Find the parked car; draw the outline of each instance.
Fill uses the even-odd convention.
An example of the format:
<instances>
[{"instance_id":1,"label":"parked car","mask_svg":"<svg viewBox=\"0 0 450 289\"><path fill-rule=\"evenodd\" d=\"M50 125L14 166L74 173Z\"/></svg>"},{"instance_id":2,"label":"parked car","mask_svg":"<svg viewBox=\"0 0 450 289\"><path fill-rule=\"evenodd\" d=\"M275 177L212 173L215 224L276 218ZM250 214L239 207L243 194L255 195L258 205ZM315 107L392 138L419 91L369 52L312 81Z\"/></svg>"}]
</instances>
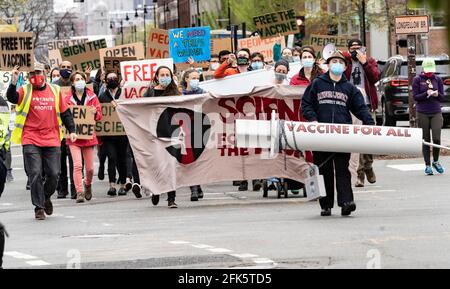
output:
<instances>
[{"instance_id":1,"label":"parked car","mask_svg":"<svg viewBox=\"0 0 450 289\"><path fill-rule=\"evenodd\" d=\"M382 125L389 126L396 126L397 121L409 121L409 110L408 97L410 88L408 85L408 66L407 59L400 55L392 57L385 61L378 61L379 66L383 67L381 74L380 81L376 84L379 100L379 107L377 111L377 119L379 119ZM422 72L422 62L426 57L430 57L434 59L436 64L436 74L444 80L444 92L446 96L446 100L442 105L442 109L445 125L450 124L450 60L448 55L443 54L439 56L424 56L418 55L416 58L416 76Z\"/></svg>"}]
</instances>

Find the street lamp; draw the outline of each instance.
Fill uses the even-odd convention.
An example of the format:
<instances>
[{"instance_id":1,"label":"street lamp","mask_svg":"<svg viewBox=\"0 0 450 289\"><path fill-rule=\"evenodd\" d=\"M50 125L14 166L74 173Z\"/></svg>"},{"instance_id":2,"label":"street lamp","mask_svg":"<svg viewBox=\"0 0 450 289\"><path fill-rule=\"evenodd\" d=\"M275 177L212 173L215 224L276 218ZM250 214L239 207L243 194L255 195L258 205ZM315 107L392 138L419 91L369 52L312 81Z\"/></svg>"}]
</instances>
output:
<instances>
[{"instance_id":1,"label":"street lamp","mask_svg":"<svg viewBox=\"0 0 450 289\"><path fill-rule=\"evenodd\" d=\"M135 11L135 18L139 17L138 10L142 10L143 10L143 14L144 28L144 53L146 53L147 40L146 37L146 14L148 13L147 9L147 5L145 4L144 3L143 9L141 8L136 8Z\"/></svg>"}]
</instances>

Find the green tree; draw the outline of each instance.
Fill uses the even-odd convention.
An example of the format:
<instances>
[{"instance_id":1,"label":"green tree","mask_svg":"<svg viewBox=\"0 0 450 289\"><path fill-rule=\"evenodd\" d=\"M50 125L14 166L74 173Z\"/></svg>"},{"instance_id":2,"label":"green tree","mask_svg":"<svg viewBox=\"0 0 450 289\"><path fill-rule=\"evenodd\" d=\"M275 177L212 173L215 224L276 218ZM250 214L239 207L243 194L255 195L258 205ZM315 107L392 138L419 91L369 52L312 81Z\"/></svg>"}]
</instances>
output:
<instances>
[{"instance_id":1,"label":"green tree","mask_svg":"<svg viewBox=\"0 0 450 289\"><path fill-rule=\"evenodd\" d=\"M450 22L449 18L450 14L450 4L448 0L412 0L407 4L409 4L409 8L413 8L420 7L426 5L433 11L436 12L444 12L445 16L444 17L446 23L447 31L447 40L449 47L450 45Z\"/></svg>"}]
</instances>

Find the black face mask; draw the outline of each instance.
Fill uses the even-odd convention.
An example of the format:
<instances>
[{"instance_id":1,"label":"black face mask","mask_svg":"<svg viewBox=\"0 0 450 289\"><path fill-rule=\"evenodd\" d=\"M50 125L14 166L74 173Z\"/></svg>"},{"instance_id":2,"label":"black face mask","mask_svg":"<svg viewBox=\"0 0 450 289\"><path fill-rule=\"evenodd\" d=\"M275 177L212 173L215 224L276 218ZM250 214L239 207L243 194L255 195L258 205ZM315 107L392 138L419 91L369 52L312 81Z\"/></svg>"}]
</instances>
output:
<instances>
[{"instance_id":1,"label":"black face mask","mask_svg":"<svg viewBox=\"0 0 450 289\"><path fill-rule=\"evenodd\" d=\"M107 88L110 89L114 89L118 87L119 86L119 82L116 80L108 80L107 83Z\"/></svg>"},{"instance_id":2,"label":"black face mask","mask_svg":"<svg viewBox=\"0 0 450 289\"><path fill-rule=\"evenodd\" d=\"M351 57L354 61L358 61L357 55L357 51L355 50L350 52L351 56Z\"/></svg>"},{"instance_id":3,"label":"black face mask","mask_svg":"<svg viewBox=\"0 0 450 289\"><path fill-rule=\"evenodd\" d=\"M246 65L250 64L249 63L249 59L245 57L240 57L238 58L237 59L237 65L241 66Z\"/></svg>"}]
</instances>

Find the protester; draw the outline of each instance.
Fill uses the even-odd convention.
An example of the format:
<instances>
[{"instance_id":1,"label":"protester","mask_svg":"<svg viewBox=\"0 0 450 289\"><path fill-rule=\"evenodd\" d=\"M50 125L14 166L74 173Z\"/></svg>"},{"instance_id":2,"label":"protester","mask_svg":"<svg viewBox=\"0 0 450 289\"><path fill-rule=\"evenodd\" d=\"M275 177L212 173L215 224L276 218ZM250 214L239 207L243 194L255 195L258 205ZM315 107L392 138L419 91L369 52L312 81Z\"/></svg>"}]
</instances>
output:
<instances>
[{"instance_id":1,"label":"protester","mask_svg":"<svg viewBox=\"0 0 450 289\"><path fill-rule=\"evenodd\" d=\"M222 63L227 61L229 57L230 53L231 54L233 53L228 50L224 50L220 51L218 56L219 58L219 64L223 64ZM217 69L217 68L221 65L217 66L216 71Z\"/></svg>"},{"instance_id":2,"label":"protester","mask_svg":"<svg viewBox=\"0 0 450 289\"><path fill-rule=\"evenodd\" d=\"M56 67L52 69L50 73L50 83L55 84L58 82L61 76L60 75L59 68Z\"/></svg>"},{"instance_id":3,"label":"protester","mask_svg":"<svg viewBox=\"0 0 450 289\"><path fill-rule=\"evenodd\" d=\"M223 62L215 72L213 77L217 79L223 78L227 76L243 73L248 71L249 65L250 53L248 49L244 48L239 50L237 54L237 59L234 54L229 54L227 61Z\"/></svg>"},{"instance_id":4,"label":"protester","mask_svg":"<svg viewBox=\"0 0 450 289\"><path fill-rule=\"evenodd\" d=\"M289 85L289 83L287 80L287 75L289 72L289 64L288 62L284 60L279 60L281 61L276 62L274 68L274 84L279 85Z\"/></svg>"},{"instance_id":5,"label":"protester","mask_svg":"<svg viewBox=\"0 0 450 289\"><path fill-rule=\"evenodd\" d=\"M375 85L380 79L380 74L376 60L368 56L365 52L365 48L363 48L361 40L357 39L351 39L348 43L348 52L344 53L345 58L349 64L345 72L345 75L347 79L361 90L366 104L372 114L372 117L375 118L375 112L378 106L378 97ZM357 187L364 187L364 182L366 176L368 181L368 182L372 184L376 182L376 176L373 169L373 155L369 154L360 154L359 165L357 171L357 181L355 185Z\"/></svg>"},{"instance_id":6,"label":"protester","mask_svg":"<svg viewBox=\"0 0 450 289\"><path fill-rule=\"evenodd\" d=\"M117 196L115 195L123 196L127 194L125 187L127 172L127 155L126 153L128 145L128 140L127 136L102 136L102 149L108 158L108 174L110 186L107 193L108 196ZM106 85L107 89L100 95L99 99L100 103L111 103L114 107L118 105L115 101L119 99L122 91L119 85L119 79L116 73L112 72L106 73ZM116 167L119 175L118 181L120 185L119 192L116 188Z\"/></svg>"},{"instance_id":7,"label":"protester","mask_svg":"<svg viewBox=\"0 0 450 289\"><path fill-rule=\"evenodd\" d=\"M47 82L51 82L51 66L49 64L45 64L44 67L44 73L47 78Z\"/></svg>"},{"instance_id":8,"label":"protester","mask_svg":"<svg viewBox=\"0 0 450 289\"><path fill-rule=\"evenodd\" d=\"M217 70L217 69L220 65L220 59L218 54L212 54L210 58L210 63L208 71L209 71L213 72Z\"/></svg>"},{"instance_id":9,"label":"protester","mask_svg":"<svg viewBox=\"0 0 450 289\"><path fill-rule=\"evenodd\" d=\"M7 92L8 101L14 104L18 104L15 128L11 137L11 141L17 144L22 144L25 164L31 183L31 190L32 202L35 207L35 218L39 220L45 220L45 214L49 215L53 214L53 206L50 199L56 188L60 169L60 146L63 135L61 129L62 123L70 133L70 141L76 141L75 126L72 115L64 101L58 86L46 83L46 78L44 74L44 68L42 64L36 63L33 71L29 73L30 84L21 87L16 92L16 85L19 73L19 67L15 67L12 72L12 80Z\"/></svg>"},{"instance_id":10,"label":"protester","mask_svg":"<svg viewBox=\"0 0 450 289\"><path fill-rule=\"evenodd\" d=\"M173 73L168 67L164 66L160 66L156 71L153 81L153 85L149 87L145 93L144 92L144 97L151 97L170 96L179 95L181 94L174 80ZM168 192L168 208L177 208L177 204L175 202L176 195L176 191ZM152 201L154 205L157 205L159 201L159 195L153 194L152 197Z\"/></svg>"},{"instance_id":11,"label":"protester","mask_svg":"<svg viewBox=\"0 0 450 289\"><path fill-rule=\"evenodd\" d=\"M346 68L346 57L339 51L337 51L326 60L330 68L330 72L319 76L307 88L302 99L301 110L303 115L308 121L314 122L352 124L351 112L366 125L374 125L374 122L365 103L361 92L353 85L349 82L343 74ZM351 174L349 170L350 153L317 152L313 152L314 163L320 168L320 174L324 176L326 192L326 197L320 199L321 213L322 216L330 216L334 203L334 180L336 177L336 186L337 190L338 204L341 208L341 215L347 216L357 209L354 201L351 180Z\"/></svg>"},{"instance_id":12,"label":"protester","mask_svg":"<svg viewBox=\"0 0 450 289\"><path fill-rule=\"evenodd\" d=\"M316 61L316 54L314 48L310 46L307 46L302 49L300 56L302 67L299 72L299 73L293 76L290 82L290 85L299 86L307 86L318 76L322 74L322 71L319 65Z\"/></svg>"},{"instance_id":13,"label":"protester","mask_svg":"<svg viewBox=\"0 0 450 289\"><path fill-rule=\"evenodd\" d=\"M16 111L15 109L16 105L12 104L10 109L9 120L7 135L6 140L8 149L6 151L5 165L7 170L6 181L9 182L13 182L14 178L12 172L12 157L10 141L12 132L14 130L16 115Z\"/></svg>"},{"instance_id":14,"label":"protester","mask_svg":"<svg viewBox=\"0 0 450 289\"><path fill-rule=\"evenodd\" d=\"M292 49L285 47L282 51L282 59L283 59L289 62L290 63L294 62Z\"/></svg>"},{"instance_id":15,"label":"protester","mask_svg":"<svg viewBox=\"0 0 450 289\"><path fill-rule=\"evenodd\" d=\"M56 81L53 83L62 87L65 86L71 86L70 77L72 73L72 63L69 61L62 61L59 67L60 78Z\"/></svg>"},{"instance_id":16,"label":"protester","mask_svg":"<svg viewBox=\"0 0 450 289\"><path fill-rule=\"evenodd\" d=\"M74 142L67 140L67 144L70 150L73 161L74 172L73 172L77 196L76 201L77 203L81 203L85 200L90 201L92 197L92 183L94 172L94 149L98 142L94 131L92 140L83 140L79 139ZM72 85L71 93L67 96L65 100L68 106L78 105L79 106L88 106L87 113L92 113L96 122L102 119L102 113L100 103L97 97L92 90L86 88L86 75L82 72L73 72L70 78ZM85 167L84 188L83 187L83 175L82 177L83 163Z\"/></svg>"},{"instance_id":17,"label":"protester","mask_svg":"<svg viewBox=\"0 0 450 289\"><path fill-rule=\"evenodd\" d=\"M302 48L300 47L295 47L293 50L293 62L296 63L300 62L301 60Z\"/></svg>"},{"instance_id":18,"label":"protester","mask_svg":"<svg viewBox=\"0 0 450 289\"><path fill-rule=\"evenodd\" d=\"M249 70L253 71L256 70L264 69L265 65L264 64L264 57L261 53L257 52L253 53L252 53L250 57L251 64L249 68Z\"/></svg>"},{"instance_id":19,"label":"protester","mask_svg":"<svg viewBox=\"0 0 450 289\"><path fill-rule=\"evenodd\" d=\"M5 244L5 237L8 237L8 234L2 223L0 223L0 269L2 269L3 259Z\"/></svg>"},{"instance_id":20,"label":"protester","mask_svg":"<svg viewBox=\"0 0 450 289\"><path fill-rule=\"evenodd\" d=\"M4 98L0 96L0 197L4 189L5 184L7 180L8 173L8 169L5 163L7 159L7 154L10 149L10 143L8 135L10 118L10 110L8 104Z\"/></svg>"},{"instance_id":21,"label":"protester","mask_svg":"<svg viewBox=\"0 0 450 289\"><path fill-rule=\"evenodd\" d=\"M430 129L432 134L433 143L440 145L441 141L441 129L443 125L443 117L441 107L441 103L446 101L446 97L444 91L443 81L440 77L436 75L436 65L433 59L429 58L425 58L422 63L423 72L414 78L412 86L413 95L416 102L416 106L418 125L423 130L423 138L426 142L430 142L431 138L430 133ZM423 155L426 167L425 172L426 175L433 175L433 171L432 167L440 174L444 173L444 169L439 162L440 149L433 147L433 162L431 165L430 156L430 147L427 145L423 145Z\"/></svg>"}]
</instances>

